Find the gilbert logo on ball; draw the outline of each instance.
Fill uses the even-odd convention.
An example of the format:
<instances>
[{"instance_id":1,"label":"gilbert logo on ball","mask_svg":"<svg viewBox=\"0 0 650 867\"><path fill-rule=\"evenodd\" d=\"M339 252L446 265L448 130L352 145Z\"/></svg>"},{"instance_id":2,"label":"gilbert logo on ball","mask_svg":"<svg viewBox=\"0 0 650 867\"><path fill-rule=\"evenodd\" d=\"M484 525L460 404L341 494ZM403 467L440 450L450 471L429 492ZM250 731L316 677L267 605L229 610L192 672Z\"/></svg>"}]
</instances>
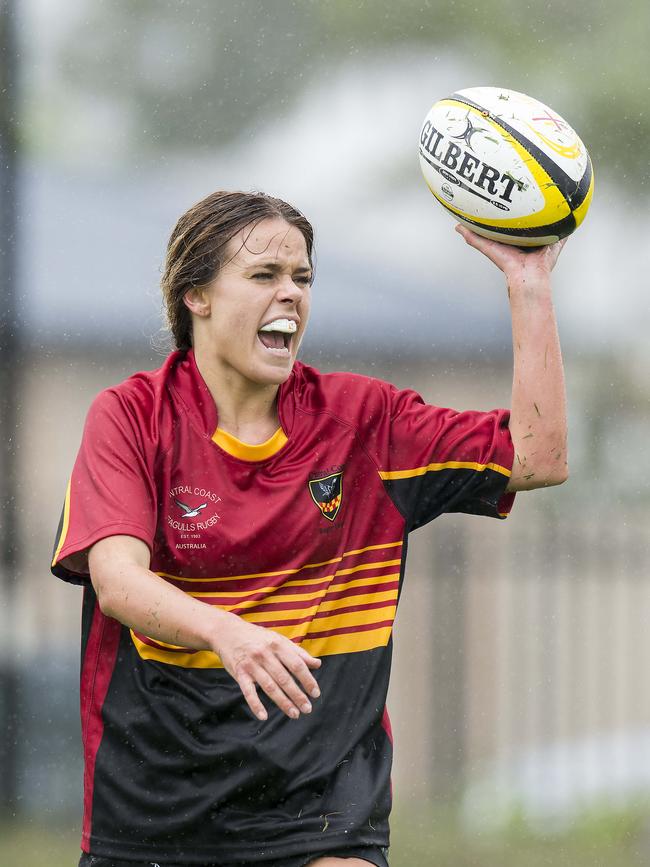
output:
<instances>
[{"instance_id":1,"label":"gilbert logo on ball","mask_svg":"<svg viewBox=\"0 0 650 867\"><path fill-rule=\"evenodd\" d=\"M539 101L515 91L491 87L476 87L459 91L435 103L425 118L420 135L419 154L424 177L433 195L456 219L483 236L522 247L532 247L550 244L571 234L583 221L592 199L594 181L590 157L578 135L557 113Z\"/></svg>"}]
</instances>

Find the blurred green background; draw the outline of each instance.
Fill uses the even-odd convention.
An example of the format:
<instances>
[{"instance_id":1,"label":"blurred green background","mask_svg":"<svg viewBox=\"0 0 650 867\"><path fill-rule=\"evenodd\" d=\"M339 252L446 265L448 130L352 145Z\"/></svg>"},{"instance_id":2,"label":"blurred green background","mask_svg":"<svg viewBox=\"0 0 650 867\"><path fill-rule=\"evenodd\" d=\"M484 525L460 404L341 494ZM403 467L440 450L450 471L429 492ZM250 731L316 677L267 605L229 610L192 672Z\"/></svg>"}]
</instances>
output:
<instances>
[{"instance_id":1,"label":"blurred green background","mask_svg":"<svg viewBox=\"0 0 650 867\"><path fill-rule=\"evenodd\" d=\"M48 576L49 550L86 410L93 394L137 369L159 365L165 347L157 285L167 236L180 212L215 188L263 189L291 200L316 223L317 265L313 319L302 357L324 369L353 369L417 388L431 401L464 409L508 405L511 361L508 312L500 275L462 246L420 178L416 146L421 121L433 102L459 88L489 83L522 91L543 100L573 124L591 151L597 190L587 221L564 250L555 281L570 404L571 480L559 490L522 495L506 527L473 519L446 518L416 534L397 626L391 709L396 737L393 867L545 865L632 867L650 858L650 634L645 620L650 601L649 492L649 176L650 6L645 2L612 3L430 2L208 2L4 0L0 6L1 248L2 409L0 615L0 864L4 867L75 864L80 820L81 766L77 713L79 593Z\"/></svg>"}]
</instances>

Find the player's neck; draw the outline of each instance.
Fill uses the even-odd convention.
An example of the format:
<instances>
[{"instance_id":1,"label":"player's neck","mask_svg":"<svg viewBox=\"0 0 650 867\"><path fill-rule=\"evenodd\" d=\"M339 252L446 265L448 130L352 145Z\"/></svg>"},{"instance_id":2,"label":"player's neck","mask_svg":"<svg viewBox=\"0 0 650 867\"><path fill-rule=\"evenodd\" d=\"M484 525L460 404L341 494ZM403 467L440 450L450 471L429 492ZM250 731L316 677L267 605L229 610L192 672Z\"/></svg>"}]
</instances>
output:
<instances>
[{"instance_id":1,"label":"player's neck","mask_svg":"<svg viewBox=\"0 0 650 867\"><path fill-rule=\"evenodd\" d=\"M218 416L218 427L245 443L253 445L265 442L275 433L279 426L279 420L277 408L277 395L279 386L275 384L261 384L252 382L230 368L207 364L196 357L197 366L215 402Z\"/></svg>"}]
</instances>

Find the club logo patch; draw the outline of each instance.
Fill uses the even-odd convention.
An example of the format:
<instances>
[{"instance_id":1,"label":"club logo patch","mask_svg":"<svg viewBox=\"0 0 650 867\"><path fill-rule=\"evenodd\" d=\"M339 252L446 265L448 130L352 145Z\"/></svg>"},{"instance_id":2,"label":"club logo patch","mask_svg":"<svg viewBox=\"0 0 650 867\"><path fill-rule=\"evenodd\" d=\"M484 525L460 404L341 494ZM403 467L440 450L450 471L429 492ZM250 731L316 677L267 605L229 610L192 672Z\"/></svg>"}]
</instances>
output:
<instances>
[{"instance_id":1,"label":"club logo patch","mask_svg":"<svg viewBox=\"0 0 650 867\"><path fill-rule=\"evenodd\" d=\"M222 520L216 510L217 505L221 502L221 497L210 490L201 485L180 484L169 490L170 502L166 516L167 524L173 534L176 549L206 549L207 545L203 534Z\"/></svg>"},{"instance_id":2,"label":"club logo patch","mask_svg":"<svg viewBox=\"0 0 650 867\"><path fill-rule=\"evenodd\" d=\"M342 500L342 472L336 472L322 478L310 480L308 483L311 496L314 502L321 512L324 517L330 521L334 521L339 511Z\"/></svg>"}]
</instances>

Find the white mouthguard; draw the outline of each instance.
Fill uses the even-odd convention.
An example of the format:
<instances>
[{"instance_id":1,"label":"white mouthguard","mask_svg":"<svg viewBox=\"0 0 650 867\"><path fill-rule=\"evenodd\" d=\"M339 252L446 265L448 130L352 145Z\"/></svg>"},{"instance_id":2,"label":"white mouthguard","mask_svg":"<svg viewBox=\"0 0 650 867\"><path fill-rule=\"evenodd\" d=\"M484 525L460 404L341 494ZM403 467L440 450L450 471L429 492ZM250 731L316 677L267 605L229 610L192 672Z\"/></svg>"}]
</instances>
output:
<instances>
[{"instance_id":1,"label":"white mouthguard","mask_svg":"<svg viewBox=\"0 0 650 867\"><path fill-rule=\"evenodd\" d=\"M272 331L291 334L297 332L297 325L295 321L290 320L283 318L277 319L267 324L259 330L263 332L272 332Z\"/></svg>"}]
</instances>

